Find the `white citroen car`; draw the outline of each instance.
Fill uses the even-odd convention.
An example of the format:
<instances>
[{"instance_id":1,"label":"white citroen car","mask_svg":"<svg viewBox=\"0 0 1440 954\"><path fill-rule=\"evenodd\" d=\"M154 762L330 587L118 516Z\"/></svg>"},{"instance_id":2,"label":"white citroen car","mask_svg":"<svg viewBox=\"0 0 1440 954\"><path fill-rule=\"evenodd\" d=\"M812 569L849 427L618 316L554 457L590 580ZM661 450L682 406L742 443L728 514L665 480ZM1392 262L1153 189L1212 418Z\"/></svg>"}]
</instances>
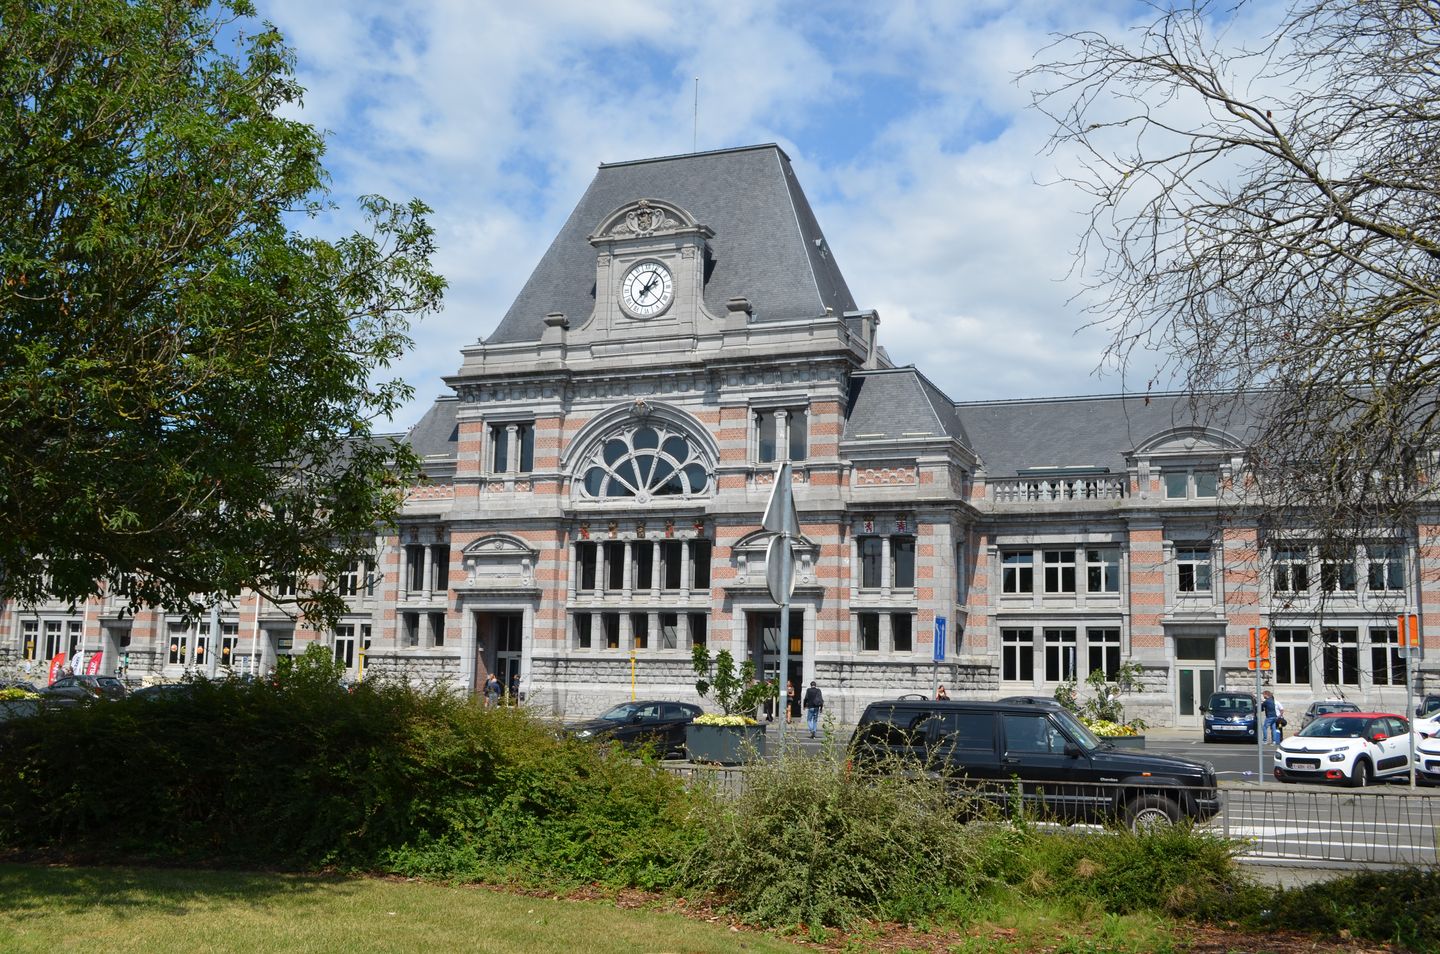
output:
<instances>
[{"instance_id":1,"label":"white citroen car","mask_svg":"<svg viewBox=\"0 0 1440 954\"><path fill-rule=\"evenodd\" d=\"M1409 776L1410 726L1404 717L1391 713L1356 712L1321 717L1277 746L1274 764L1274 777L1283 782L1341 782L1358 788L1367 785L1373 780Z\"/></svg>"}]
</instances>

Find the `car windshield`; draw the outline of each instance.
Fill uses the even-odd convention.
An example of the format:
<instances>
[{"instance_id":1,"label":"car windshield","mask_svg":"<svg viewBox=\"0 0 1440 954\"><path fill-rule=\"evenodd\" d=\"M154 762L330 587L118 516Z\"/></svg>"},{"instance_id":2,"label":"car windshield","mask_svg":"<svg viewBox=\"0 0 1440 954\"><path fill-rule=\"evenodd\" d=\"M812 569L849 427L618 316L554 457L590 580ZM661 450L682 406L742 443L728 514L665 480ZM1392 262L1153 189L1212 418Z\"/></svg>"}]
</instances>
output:
<instances>
[{"instance_id":1,"label":"car windshield","mask_svg":"<svg viewBox=\"0 0 1440 954\"><path fill-rule=\"evenodd\" d=\"M1067 710L1057 708L1051 711L1052 716L1058 719L1067 732L1088 750L1093 750L1102 746L1102 741Z\"/></svg>"},{"instance_id":2,"label":"car windshield","mask_svg":"<svg viewBox=\"0 0 1440 954\"><path fill-rule=\"evenodd\" d=\"M1247 696L1228 696L1216 695L1211 697L1209 707L1212 711L1226 713L1248 713L1254 711L1254 700Z\"/></svg>"},{"instance_id":3,"label":"car windshield","mask_svg":"<svg viewBox=\"0 0 1440 954\"><path fill-rule=\"evenodd\" d=\"M1327 716L1318 719L1300 731L1297 736L1309 738L1358 738L1364 736L1371 720L1364 718L1341 716Z\"/></svg>"},{"instance_id":4,"label":"car windshield","mask_svg":"<svg viewBox=\"0 0 1440 954\"><path fill-rule=\"evenodd\" d=\"M638 703L625 703L616 706L599 716L600 719L610 721L629 721L632 715L640 711L641 707Z\"/></svg>"}]
</instances>

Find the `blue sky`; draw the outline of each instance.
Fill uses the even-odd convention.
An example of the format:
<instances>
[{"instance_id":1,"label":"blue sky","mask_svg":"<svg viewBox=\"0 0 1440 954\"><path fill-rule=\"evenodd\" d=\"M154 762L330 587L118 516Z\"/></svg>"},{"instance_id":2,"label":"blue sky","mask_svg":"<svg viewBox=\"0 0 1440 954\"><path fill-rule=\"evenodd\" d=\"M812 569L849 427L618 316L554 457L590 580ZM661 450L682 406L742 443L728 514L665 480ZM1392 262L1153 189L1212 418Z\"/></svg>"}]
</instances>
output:
<instances>
[{"instance_id":1,"label":"blue sky","mask_svg":"<svg viewBox=\"0 0 1440 954\"><path fill-rule=\"evenodd\" d=\"M1073 253L1083 222L1084 197L1061 186L1044 186L1073 159L1044 151L1049 127L1015 79L1055 32L1094 29L1116 35L1149 18L1144 7L1129 2L1006 0L803 3L606 0L344 0L257 0L260 15L279 26L297 55L299 80L308 89L301 117L327 132L334 198L347 210L362 193L422 199L435 209L439 268L451 283L444 311L415 327L416 348L397 368L418 393L392 425L407 428L444 387L440 377L459 369L459 348L491 332L601 163L774 141L787 150L858 304L880 311L882 342L898 364L914 363L957 400L1109 393L1145 388L1148 366L1126 375L1097 373L1108 337L1082 309ZM696 75L700 77L698 126L692 122Z\"/></svg>"}]
</instances>

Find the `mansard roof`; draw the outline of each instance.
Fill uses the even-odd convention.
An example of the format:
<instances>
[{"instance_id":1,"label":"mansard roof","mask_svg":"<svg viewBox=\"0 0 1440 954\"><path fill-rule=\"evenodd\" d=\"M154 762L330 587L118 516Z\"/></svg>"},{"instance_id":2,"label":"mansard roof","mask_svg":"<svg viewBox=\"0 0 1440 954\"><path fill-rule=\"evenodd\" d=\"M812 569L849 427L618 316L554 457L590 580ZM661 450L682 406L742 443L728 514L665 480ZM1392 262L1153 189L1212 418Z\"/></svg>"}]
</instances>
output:
<instances>
[{"instance_id":1,"label":"mansard roof","mask_svg":"<svg viewBox=\"0 0 1440 954\"><path fill-rule=\"evenodd\" d=\"M846 440L882 439L895 440L926 436L950 436L969 448L972 444L953 402L912 365L901 368L856 372L852 377L844 434Z\"/></svg>"},{"instance_id":2,"label":"mansard roof","mask_svg":"<svg viewBox=\"0 0 1440 954\"><path fill-rule=\"evenodd\" d=\"M455 458L458 439L457 414L460 402L453 396L440 396L414 426L405 434L405 441L410 445L413 452L422 459L440 457Z\"/></svg>"},{"instance_id":3,"label":"mansard roof","mask_svg":"<svg viewBox=\"0 0 1440 954\"><path fill-rule=\"evenodd\" d=\"M1154 393L1147 395L1100 396L962 403L955 405L987 473L993 477L1012 476L1031 468L1091 467L1119 474L1128 468L1127 456L1138 449L1164 454L1186 449L1196 453L1233 451L1245 442L1253 418L1247 395L1223 395L1199 401L1184 393Z\"/></svg>"},{"instance_id":4,"label":"mansard roof","mask_svg":"<svg viewBox=\"0 0 1440 954\"><path fill-rule=\"evenodd\" d=\"M603 165L487 343L511 343L540 340L546 313L561 312L577 327L588 318L594 309L596 250L588 239L608 216L623 205L644 198L675 204L715 233L709 242L714 265L704 290L705 305L714 315L723 316L727 299L742 296L750 301L756 321L821 317L829 307L837 316L857 308L784 151L774 144Z\"/></svg>"}]
</instances>

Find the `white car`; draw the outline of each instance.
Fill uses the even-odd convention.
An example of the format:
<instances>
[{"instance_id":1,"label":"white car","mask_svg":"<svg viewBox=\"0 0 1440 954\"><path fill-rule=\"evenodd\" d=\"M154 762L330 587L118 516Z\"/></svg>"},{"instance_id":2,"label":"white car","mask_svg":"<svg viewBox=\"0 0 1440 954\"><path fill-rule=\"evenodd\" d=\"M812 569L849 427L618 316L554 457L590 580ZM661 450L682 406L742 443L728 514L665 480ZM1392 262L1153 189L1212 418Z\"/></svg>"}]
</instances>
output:
<instances>
[{"instance_id":1,"label":"white car","mask_svg":"<svg viewBox=\"0 0 1440 954\"><path fill-rule=\"evenodd\" d=\"M1317 782L1337 781L1356 787L1367 786L1372 780L1408 776L1410 764L1410 725L1404 717L1391 713L1357 712L1329 715L1318 719L1278 745L1274 759L1274 776L1282 782L1312 781Z\"/></svg>"},{"instance_id":2,"label":"white car","mask_svg":"<svg viewBox=\"0 0 1440 954\"><path fill-rule=\"evenodd\" d=\"M1416 737L1416 781L1417 785L1440 786L1440 738L1433 734L1428 737Z\"/></svg>"},{"instance_id":3,"label":"white car","mask_svg":"<svg viewBox=\"0 0 1440 954\"><path fill-rule=\"evenodd\" d=\"M1412 724L1412 728L1419 738L1432 738L1440 736L1440 713L1436 713L1432 718L1416 718Z\"/></svg>"}]
</instances>

